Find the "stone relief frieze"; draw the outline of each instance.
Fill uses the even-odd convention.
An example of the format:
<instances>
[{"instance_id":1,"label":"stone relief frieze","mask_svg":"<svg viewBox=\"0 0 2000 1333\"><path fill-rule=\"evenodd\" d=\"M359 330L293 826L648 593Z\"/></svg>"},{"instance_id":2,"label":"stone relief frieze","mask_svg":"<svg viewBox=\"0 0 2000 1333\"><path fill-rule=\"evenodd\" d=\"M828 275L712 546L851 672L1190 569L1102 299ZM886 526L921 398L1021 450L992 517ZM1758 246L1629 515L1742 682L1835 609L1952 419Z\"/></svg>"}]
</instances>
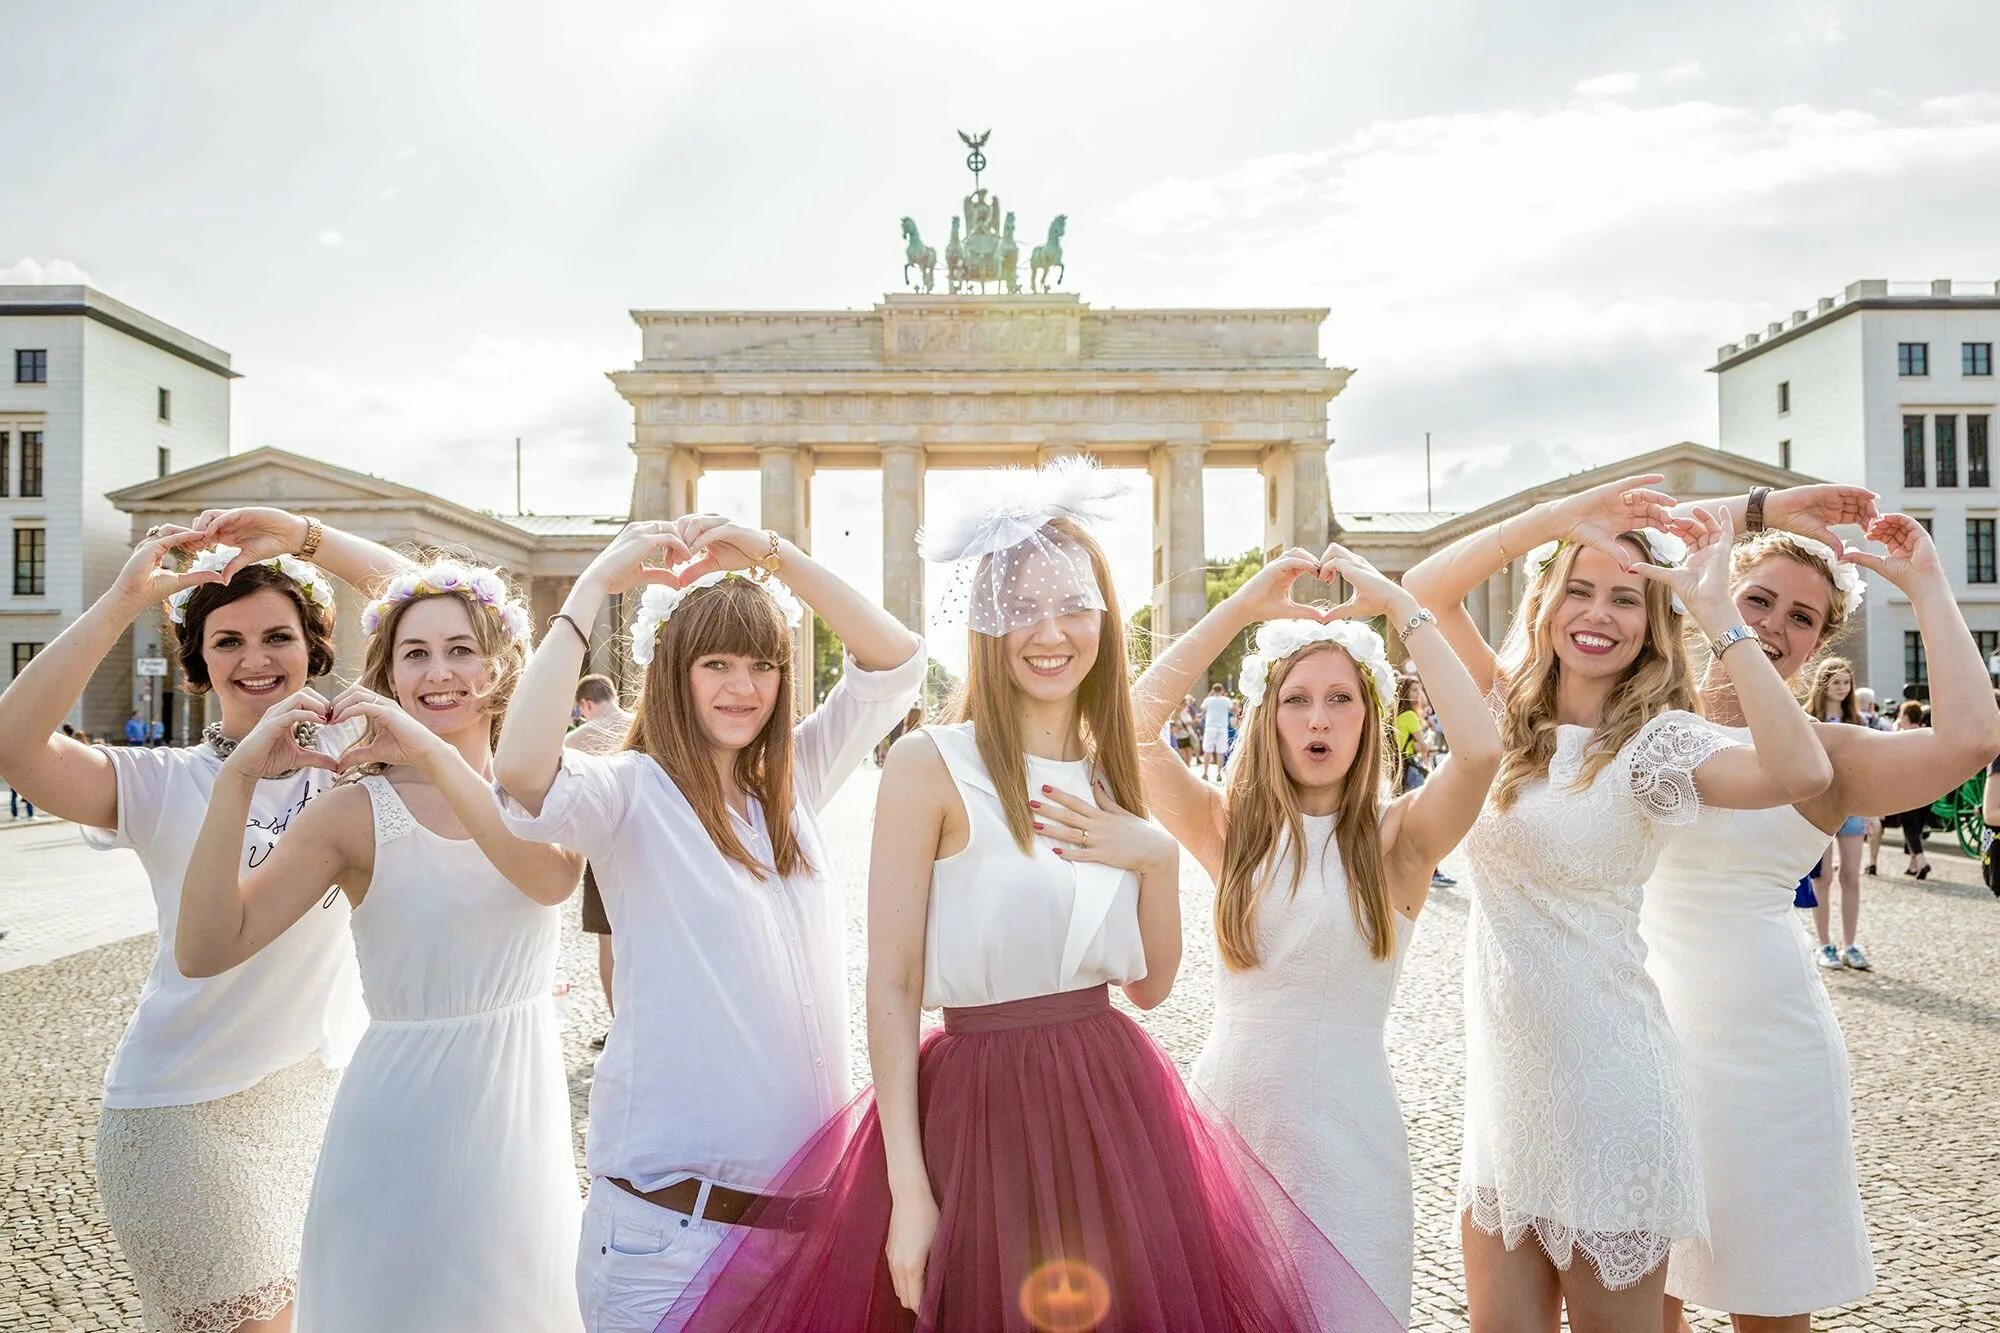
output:
<instances>
[{"instance_id":1,"label":"stone relief frieze","mask_svg":"<svg viewBox=\"0 0 2000 1333\"><path fill-rule=\"evenodd\" d=\"M1069 320L1061 318L1023 318L1003 320L979 319L927 319L896 322L894 344L895 352L904 357L1045 354L1060 354L1067 349Z\"/></svg>"},{"instance_id":2,"label":"stone relief frieze","mask_svg":"<svg viewBox=\"0 0 2000 1333\"><path fill-rule=\"evenodd\" d=\"M1073 393L937 395L931 394L663 395L644 399L639 419L651 425L906 424L940 421L971 424L1065 423L1090 424L1161 424L1199 422L1286 423L1323 420L1325 399L1313 394L1281 393L1205 394Z\"/></svg>"}]
</instances>

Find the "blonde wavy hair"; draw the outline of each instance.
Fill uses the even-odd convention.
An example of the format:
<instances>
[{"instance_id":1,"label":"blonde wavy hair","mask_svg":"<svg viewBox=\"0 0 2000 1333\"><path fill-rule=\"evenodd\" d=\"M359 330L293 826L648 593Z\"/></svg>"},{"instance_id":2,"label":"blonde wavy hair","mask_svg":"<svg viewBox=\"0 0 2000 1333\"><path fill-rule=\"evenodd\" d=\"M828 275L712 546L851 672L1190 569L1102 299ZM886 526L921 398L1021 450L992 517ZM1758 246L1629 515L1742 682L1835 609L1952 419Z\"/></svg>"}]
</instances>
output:
<instances>
[{"instance_id":1,"label":"blonde wavy hair","mask_svg":"<svg viewBox=\"0 0 2000 1333\"><path fill-rule=\"evenodd\" d=\"M487 709L491 742L497 744L507 708L529 656L529 644L509 631L498 608L483 603L464 590L422 593L392 604L384 613L375 631L366 638L360 683L376 694L399 704L394 687L394 653L399 623L414 605L440 598L453 598L465 606L471 624L476 650L486 663L489 675L474 696ZM364 739L373 735L373 722L365 730Z\"/></svg>"},{"instance_id":2,"label":"blonde wavy hair","mask_svg":"<svg viewBox=\"0 0 2000 1333\"><path fill-rule=\"evenodd\" d=\"M1823 554L1804 544L1788 533L1769 529L1740 539L1732 548L1730 555L1732 594L1736 586L1744 581L1754 567L1771 557L1788 559L1817 573L1826 583L1828 590L1828 610L1818 638L1818 649L1825 649L1840 637L1848 627L1849 617L1846 601L1839 588L1831 565Z\"/></svg>"},{"instance_id":3,"label":"blonde wavy hair","mask_svg":"<svg viewBox=\"0 0 2000 1333\"><path fill-rule=\"evenodd\" d=\"M1255 933L1255 913L1259 894L1273 887L1275 861L1281 847L1295 848L1287 894L1296 895L1304 871L1305 829L1296 785L1285 770L1276 722L1277 702L1289 673L1310 655L1327 651L1351 658L1339 645L1320 641L1272 664L1264 702L1253 710L1227 774L1227 815L1221 872L1217 882L1214 917L1220 955L1230 971L1248 971L1261 964ZM1393 747L1370 671L1354 664L1361 695L1371 724L1361 728L1340 795L1333 835L1348 879L1350 907L1373 959L1390 958L1396 937L1382 857L1379 823Z\"/></svg>"},{"instance_id":4,"label":"blonde wavy hair","mask_svg":"<svg viewBox=\"0 0 2000 1333\"><path fill-rule=\"evenodd\" d=\"M1525 785L1547 776L1557 743L1557 688L1561 667L1554 648L1553 622L1582 547L1567 543L1536 572L1500 652L1495 687L1502 705L1500 730L1504 756L1491 794L1499 810L1511 809ZM1636 657L1611 689L1602 719L1592 733L1574 789L1586 788L1654 716L1671 709L1692 710L1695 701L1694 678L1684 641L1684 627L1672 609L1672 593L1664 583L1644 581L1647 633ZM1653 558L1645 539L1636 532L1620 534L1642 561Z\"/></svg>"}]
</instances>

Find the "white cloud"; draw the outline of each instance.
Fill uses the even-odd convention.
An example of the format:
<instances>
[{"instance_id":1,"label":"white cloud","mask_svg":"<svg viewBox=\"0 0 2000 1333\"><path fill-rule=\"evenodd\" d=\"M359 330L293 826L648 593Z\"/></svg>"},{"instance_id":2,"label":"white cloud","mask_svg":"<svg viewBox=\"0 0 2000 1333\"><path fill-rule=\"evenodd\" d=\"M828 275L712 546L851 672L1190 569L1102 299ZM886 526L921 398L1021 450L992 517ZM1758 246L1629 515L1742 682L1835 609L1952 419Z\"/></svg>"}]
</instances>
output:
<instances>
[{"instance_id":1,"label":"white cloud","mask_svg":"<svg viewBox=\"0 0 2000 1333\"><path fill-rule=\"evenodd\" d=\"M404 147L397 152L396 157L399 160L409 160L415 158L417 150L413 147Z\"/></svg>"},{"instance_id":2,"label":"white cloud","mask_svg":"<svg viewBox=\"0 0 2000 1333\"><path fill-rule=\"evenodd\" d=\"M327 228L318 232L315 238L320 245L330 248L338 247L343 241L342 233L335 229Z\"/></svg>"},{"instance_id":3,"label":"white cloud","mask_svg":"<svg viewBox=\"0 0 2000 1333\"><path fill-rule=\"evenodd\" d=\"M0 269L0 285L93 285L89 274L73 261L57 258L39 260L33 257L24 257L13 264Z\"/></svg>"},{"instance_id":4,"label":"white cloud","mask_svg":"<svg viewBox=\"0 0 2000 1333\"><path fill-rule=\"evenodd\" d=\"M1679 84L1695 81L1701 78L1704 72L1701 63L1697 60L1691 60L1662 70L1659 75L1661 81L1670 84Z\"/></svg>"},{"instance_id":5,"label":"white cloud","mask_svg":"<svg viewBox=\"0 0 2000 1333\"><path fill-rule=\"evenodd\" d=\"M380 190L379 197L385 200L395 197L398 192L397 187L393 186L388 186Z\"/></svg>"},{"instance_id":6,"label":"white cloud","mask_svg":"<svg viewBox=\"0 0 2000 1333\"><path fill-rule=\"evenodd\" d=\"M1576 84L1574 90L1577 96L1588 99L1624 97L1638 90L1641 82L1640 74L1627 71L1583 79Z\"/></svg>"}]
</instances>

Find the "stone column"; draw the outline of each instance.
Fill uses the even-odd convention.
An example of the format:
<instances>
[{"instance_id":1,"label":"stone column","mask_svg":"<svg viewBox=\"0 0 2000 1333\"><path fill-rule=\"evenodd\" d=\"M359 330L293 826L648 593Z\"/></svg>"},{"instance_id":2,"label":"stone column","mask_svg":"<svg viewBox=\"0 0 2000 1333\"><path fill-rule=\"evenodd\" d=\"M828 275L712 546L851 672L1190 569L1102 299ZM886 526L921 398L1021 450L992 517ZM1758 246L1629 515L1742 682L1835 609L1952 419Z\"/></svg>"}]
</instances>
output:
<instances>
[{"instance_id":1,"label":"stone column","mask_svg":"<svg viewBox=\"0 0 2000 1333\"><path fill-rule=\"evenodd\" d=\"M760 523L809 553L811 546L810 482L812 466L809 452L793 444L782 443L757 446L760 478ZM801 717L812 708L813 627L810 610L794 635L794 668L795 708Z\"/></svg>"},{"instance_id":2,"label":"stone column","mask_svg":"<svg viewBox=\"0 0 2000 1333\"><path fill-rule=\"evenodd\" d=\"M1178 636L1191 628L1206 611L1203 474L1204 444L1178 442L1158 446L1152 452L1150 468L1155 486L1153 631L1160 636Z\"/></svg>"},{"instance_id":3,"label":"stone column","mask_svg":"<svg viewBox=\"0 0 2000 1333\"><path fill-rule=\"evenodd\" d=\"M1480 584L1469 593L1464 602L1467 613L1474 625L1484 633L1490 635L1490 580Z\"/></svg>"},{"instance_id":4,"label":"stone column","mask_svg":"<svg viewBox=\"0 0 2000 1333\"><path fill-rule=\"evenodd\" d=\"M882 605L910 629L921 634L924 626L924 567L916 546L916 535L924 520L925 452L920 445L898 443L880 447L882 467L883 536Z\"/></svg>"},{"instance_id":5,"label":"stone column","mask_svg":"<svg viewBox=\"0 0 2000 1333\"><path fill-rule=\"evenodd\" d=\"M696 488L702 469L699 454L690 448L635 448L636 464L630 515L633 520L671 518L697 511Z\"/></svg>"}]
</instances>

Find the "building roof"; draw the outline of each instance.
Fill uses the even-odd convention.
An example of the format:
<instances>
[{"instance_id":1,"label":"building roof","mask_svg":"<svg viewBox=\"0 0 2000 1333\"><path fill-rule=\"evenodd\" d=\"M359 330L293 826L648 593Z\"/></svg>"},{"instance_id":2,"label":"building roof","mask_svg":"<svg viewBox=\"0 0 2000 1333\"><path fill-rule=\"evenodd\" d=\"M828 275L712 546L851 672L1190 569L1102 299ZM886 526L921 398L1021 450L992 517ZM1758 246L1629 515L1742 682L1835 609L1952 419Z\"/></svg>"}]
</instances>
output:
<instances>
[{"instance_id":1,"label":"building roof","mask_svg":"<svg viewBox=\"0 0 2000 1333\"><path fill-rule=\"evenodd\" d=\"M1335 517L1338 531L1352 533L1411 533L1425 531L1439 524L1458 517L1461 511L1374 511L1355 513L1337 513Z\"/></svg>"},{"instance_id":2,"label":"building roof","mask_svg":"<svg viewBox=\"0 0 2000 1333\"><path fill-rule=\"evenodd\" d=\"M557 537L591 537L607 539L616 534L628 521L625 515L551 515L521 514L517 515L499 515L500 520L536 536Z\"/></svg>"},{"instance_id":3,"label":"building roof","mask_svg":"<svg viewBox=\"0 0 2000 1333\"><path fill-rule=\"evenodd\" d=\"M230 367L230 354L85 285L38 284L34 285L0 285L0 316L40 316L73 315L91 319L226 378L240 378Z\"/></svg>"},{"instance_id":4,"label":"building roof","mask_svg":"<svg viewBox=\"0 0 2000 1333\"><path fill-rule=\"evenodd\" d=\"M1719 346L1711 373L1733 368L1777 346L1812 332L1848 314L1868 309L1911 310L2000 310L2000 281L1940 279L1918 282L1869 279L1849 283L1839 296L1819 298L1811 309L1793 310L1788 322L1771 322L1763 331L1746 334L1740 342Z\"/></svg>"}]
</instances>

